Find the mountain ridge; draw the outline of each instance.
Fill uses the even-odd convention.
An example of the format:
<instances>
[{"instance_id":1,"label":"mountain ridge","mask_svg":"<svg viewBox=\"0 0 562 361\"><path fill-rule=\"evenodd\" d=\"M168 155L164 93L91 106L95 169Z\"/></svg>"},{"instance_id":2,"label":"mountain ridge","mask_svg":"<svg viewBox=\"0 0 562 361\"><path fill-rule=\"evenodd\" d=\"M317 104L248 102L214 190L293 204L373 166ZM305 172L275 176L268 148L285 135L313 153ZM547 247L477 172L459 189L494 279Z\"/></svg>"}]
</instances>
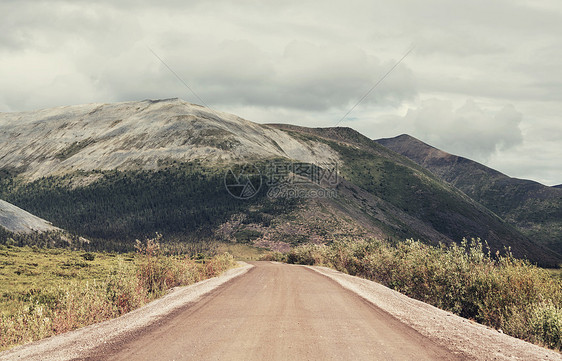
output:
<instances>
[{"instance_id":1,"label":"mountain ridge","mask_svg":"<svg viewBox=\"0 0 562 361\"><path fill-rule=\"evenodd\" d=\"M458 188L472 198L515 225L524 233L530 237L539 239L543 243L558 252L562 252L562 189L543 185L535 181L515 178L510 177L498 171L479 163L463 157L450 154L408 135L404 134L393 138L385 138L374 141L408 158L437 175L442 179Z\"/></svg>"},{"instance_id":2,"label":"mountain ridge","mask_svg":"<svg viewBox=\"0 0 562 361\"><path fill-rule=\"evenodd\" d=\"M176 99L165 100L83 105L20 113L0 114L0 197L53 222L57 226L87 237L100 247L128 248L136 238L146 237L158 232L177 242L190 242L203 239L218 239L230 242L247 242L281 249L304 242L325 243L340 237L374 237L395 239L416 238L432 243L460 242L463 237L478 237L488 240L492 249L501 251L511 246L515 255L552 266L560 262L560 256L532 242L492 212L411 160L379 144L350 128L308 128L295 126L257 124L233 115L214 111ZM313 164L320 168L335 164L341 181L330 188L338 197L273 198L268 193L272 186L265 183L255 197L244 200L232 198L225 186L225 172L238 164L252 164L265 171L268 165L290 166L285 179L293 179L294 166ZM306 186L287 184L314 195L325 191L327 185L311 182Z\"/></svg>"},{"instance_id":3,"label":"mountain ridge","mask_svg":"<svg viewBox=\"0 0 562 361\"><path fill-rule=\"evenodd\" d=\"M479 229L478 223L487 223L490 225L496 223L496 229L502 228L503 236L497 237L496 231L488 233L480 233L480 237L489 241L495 249L499 249L510 246L508 242L502 242L499 238L511 237L522 243L529 241L511 230L512 226L507 224L495 214L454 187L448 189L446 185L440 185L441 189L445 189L467 203L471 204L468 208L454 209L458 202L449 200L444 201L447 196L441 195L434 198L433 202L441 202L444 207L448 207L448 211L438 210L431 207L425 207L425 199L418 199L417 205L419 209L424 209L426 214L419 214L416 216L430 222L434 212L440 213L439 218L445 218L447 224L453 223L464 224L463 229ZM324 138L339 141L355 147L372 150L374 155L382 155L403 166L414 170L415 176L406 182L405 187L393 189L395 194L404 193L401 201L402 207L411 207L407 203L415 203L418 191L408 193L408 187L415 187L411 180L423 176L432 177L433 173L409 159L375 142L351 128L309 128L283 124L275 124L274 126L291 131L301 131L302 133L318 135ZM446 243L451 240L467 236L458 234L448 239L442 239ZM447 225L432 225L442 229L448 234ZM440 193L439 189L434 188L432 192ZM486 214L485 220L481 216L482 212ZM521 255L517 250L515 254ZM399 179L393 179L394 183ZM345 164L346 159L342 158ZM429 197L430 193L425 195Z\"/></svg>"},{"instance_id":4,"label":"mountain ridge","mask_svg":"<svg viewBox=\"0 0 562 361\"><path fill-rule=\"evenodd\" d=\"M288 157L311 162L337 161L334 154L324 154L330 149L312 149L274 129L262 126L233 115L212 110L174 98L169 100L132 102L109 104L94 103L85 105L69 106L22 113L0 113L0 143L4 147L0 162L0 168L35 178L68 172L78 169L86 170L99 169L136 169L140 164L147 169L156 169L158 161L166 158L186 160L205 158L216 162L236 160L249 160L265 157ZM58 137L49 137L53 133L57 133Z\"/></svg>"}]
</instances>

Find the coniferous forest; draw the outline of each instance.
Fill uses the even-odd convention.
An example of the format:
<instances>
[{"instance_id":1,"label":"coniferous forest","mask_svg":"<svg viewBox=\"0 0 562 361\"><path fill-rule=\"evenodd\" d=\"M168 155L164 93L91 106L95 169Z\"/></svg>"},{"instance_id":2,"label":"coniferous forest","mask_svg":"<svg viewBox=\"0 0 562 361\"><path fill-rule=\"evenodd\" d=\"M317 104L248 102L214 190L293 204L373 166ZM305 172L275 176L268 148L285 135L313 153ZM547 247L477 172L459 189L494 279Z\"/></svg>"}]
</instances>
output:
<instances>
[{"instance_id":1,"label":"coniferous forest","mask_svg":"<svg viewBox=\"0 0 562 361\"><path fill-rule=\"evenodd\" d=\"M115 170L107 171L78 172L61 176L49 176L30 182L24 182L16 177L5 177L0 180L0 198L51 222L56 226L90 239L94 248L122 251L131 249L134 240L153 236L157 232L163 234L166 239L174 239L186 242L193 242L212 237L212 230L236 213L243 212L248 215L248 222L263 220L264 214L285 211L295 203L285 200L271 200L265 197L266 191L265 187L254 197L248 200L235 199L228 193L224 183L225 170L206 168L197 163L179 163L156 171L146 170L124 171ZM94 179L90 184L84 184L84 179Z\"/></svg>"}]
</instances>

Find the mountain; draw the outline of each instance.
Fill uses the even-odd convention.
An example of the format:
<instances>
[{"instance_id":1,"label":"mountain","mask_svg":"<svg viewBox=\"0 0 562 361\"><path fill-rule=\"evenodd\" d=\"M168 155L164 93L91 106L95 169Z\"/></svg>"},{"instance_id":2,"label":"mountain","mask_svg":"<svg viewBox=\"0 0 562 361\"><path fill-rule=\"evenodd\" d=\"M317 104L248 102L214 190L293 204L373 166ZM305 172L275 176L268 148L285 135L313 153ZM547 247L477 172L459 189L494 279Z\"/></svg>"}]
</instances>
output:
<instances>
[{"instance_id":1,"label":"mountain","mask_svg":"<svg viewBox=\"0 0 562 361\"><path fill-rule=\"evenodd\" d=\"M230 162L275 157L287 157L312 162L337 161L337 155L323 144L305 144L294 139L281 131L250 122L236 116L211 110L175 99L168 100L70 106L23 113L5 113L0 115L0 142L2 149L0 156L0 168L11 174L21 173L33 179L51 175L67 174L77 169L85 170L136 169L157 169L161 163L170 160L183 160L204 159L209 162L228 164Z\"/></svg>"},{"instance_id":2,"label":"mountain","mask_svg":"<svg viewBox=\"0 0 562 361\"><path fill-rule=\"evenodd\" d=\"M515 255L546 265L556 265L562 261L560 256L529 239L485 207L419 165L348 128L313 129L286 125L263 125L176 99L108 104L94 104L64 107L29 112L0 114L0 198L50 220L57 226L89 238L92 247L130 251L135 239L161 233L166 241L175 244L216 239L229 242L245 242L280 250L305 242L325 243L338 238L376 237L397 240L414 237L432 243L460 242L463 237L478 237L487 240L492 249L501 251L509 245Z\"/></svg>"},{"instance_id":3,"label":"mountain","mask_svg":"<svg viewBox=\"0 0 562 361\"><path fill-rule=\"evenodd\" d=\"M465 193L515 226L528 237L541 243L562 254L562 187L549 187L533 181L514 178L508 176L474 161L444 152L408 135L401 135L394 138L380 139L376 142L398 153L407 157Z\"/></svg>"},{"instance_id":4,"label":"mountain","mask_svg":"<svg viewBox=\"0 0 562 361\"><path fill-rule=\"evenodd\" d=\"M20 208L2 200L0 200L0 226L11 232L20 233L25 233L51 231L58 230L51 223L33 215Z\"/></svg>"}]
</instances>

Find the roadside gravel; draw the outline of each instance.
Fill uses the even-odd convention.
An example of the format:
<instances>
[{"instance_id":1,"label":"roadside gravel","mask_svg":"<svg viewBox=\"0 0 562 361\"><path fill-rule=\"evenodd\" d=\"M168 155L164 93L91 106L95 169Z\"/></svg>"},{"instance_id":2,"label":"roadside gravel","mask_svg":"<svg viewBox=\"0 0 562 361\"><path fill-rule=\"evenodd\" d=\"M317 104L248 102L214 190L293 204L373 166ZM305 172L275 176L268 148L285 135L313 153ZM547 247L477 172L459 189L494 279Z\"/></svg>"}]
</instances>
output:
<instances>
[{"instance_id":1,"label":"roadside gravel","mask_svg":"<svg viewBox=\"0 0 562 361\"><path fill-rule=\"evenodd\" d=\"M21 346L0 353L0 360L53 361L71 360L79 357L94 348L98 347L122 334L128 333L152 324L176 309L197 301L200 297L232 279L245 273L254 266L242 262L241 267L229 270L222 275L188 286L174 288L165 296L118 318L92 325L73 331Z\"/></svg>"},{"instance_id":2,"label":"roadside gravel","mask_svg":"<svg viewBox=\"0 0 562 361\"><path fill-rule=\"evenodd\" d=\"M480 360L519 360L523 361L534 360L562 360L562 354L521 340L504 334L499 331L471 321L417 300L415 300L375 282L352 276L324 267L307 267L332 279L345 288L357 294L411 327L423 335L448 348L464 355L469 359Z\"/></svg>"}]
</instances>

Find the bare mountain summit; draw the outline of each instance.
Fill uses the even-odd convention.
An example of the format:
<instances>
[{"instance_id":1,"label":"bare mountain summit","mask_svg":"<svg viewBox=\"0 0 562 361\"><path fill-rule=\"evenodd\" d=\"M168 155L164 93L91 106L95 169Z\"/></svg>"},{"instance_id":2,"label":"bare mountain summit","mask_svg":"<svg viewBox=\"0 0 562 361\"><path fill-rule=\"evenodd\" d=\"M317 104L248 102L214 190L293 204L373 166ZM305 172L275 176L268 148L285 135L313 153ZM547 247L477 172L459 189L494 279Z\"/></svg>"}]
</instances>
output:
<instances>
[{"instance_id":1,"label":"bare mountain summit","mask_svg":"<svg viewBox=\"0 0 562 361\"><path fill-rule=\"evenodd\" d=\"M0 169L10 169L34 178L50 175L68 173L78 169L84 170L133 169L156 169L159 163L168 160L186 160L201 159L215 163L224 163L273 157L286 157L314 163L337 162L337 154L324 144L304 142L276 129L248 121L234 115L215 111L177 99L166 100L68 106L21 113L0 113Z\"/></svg>"}]
</instances>

